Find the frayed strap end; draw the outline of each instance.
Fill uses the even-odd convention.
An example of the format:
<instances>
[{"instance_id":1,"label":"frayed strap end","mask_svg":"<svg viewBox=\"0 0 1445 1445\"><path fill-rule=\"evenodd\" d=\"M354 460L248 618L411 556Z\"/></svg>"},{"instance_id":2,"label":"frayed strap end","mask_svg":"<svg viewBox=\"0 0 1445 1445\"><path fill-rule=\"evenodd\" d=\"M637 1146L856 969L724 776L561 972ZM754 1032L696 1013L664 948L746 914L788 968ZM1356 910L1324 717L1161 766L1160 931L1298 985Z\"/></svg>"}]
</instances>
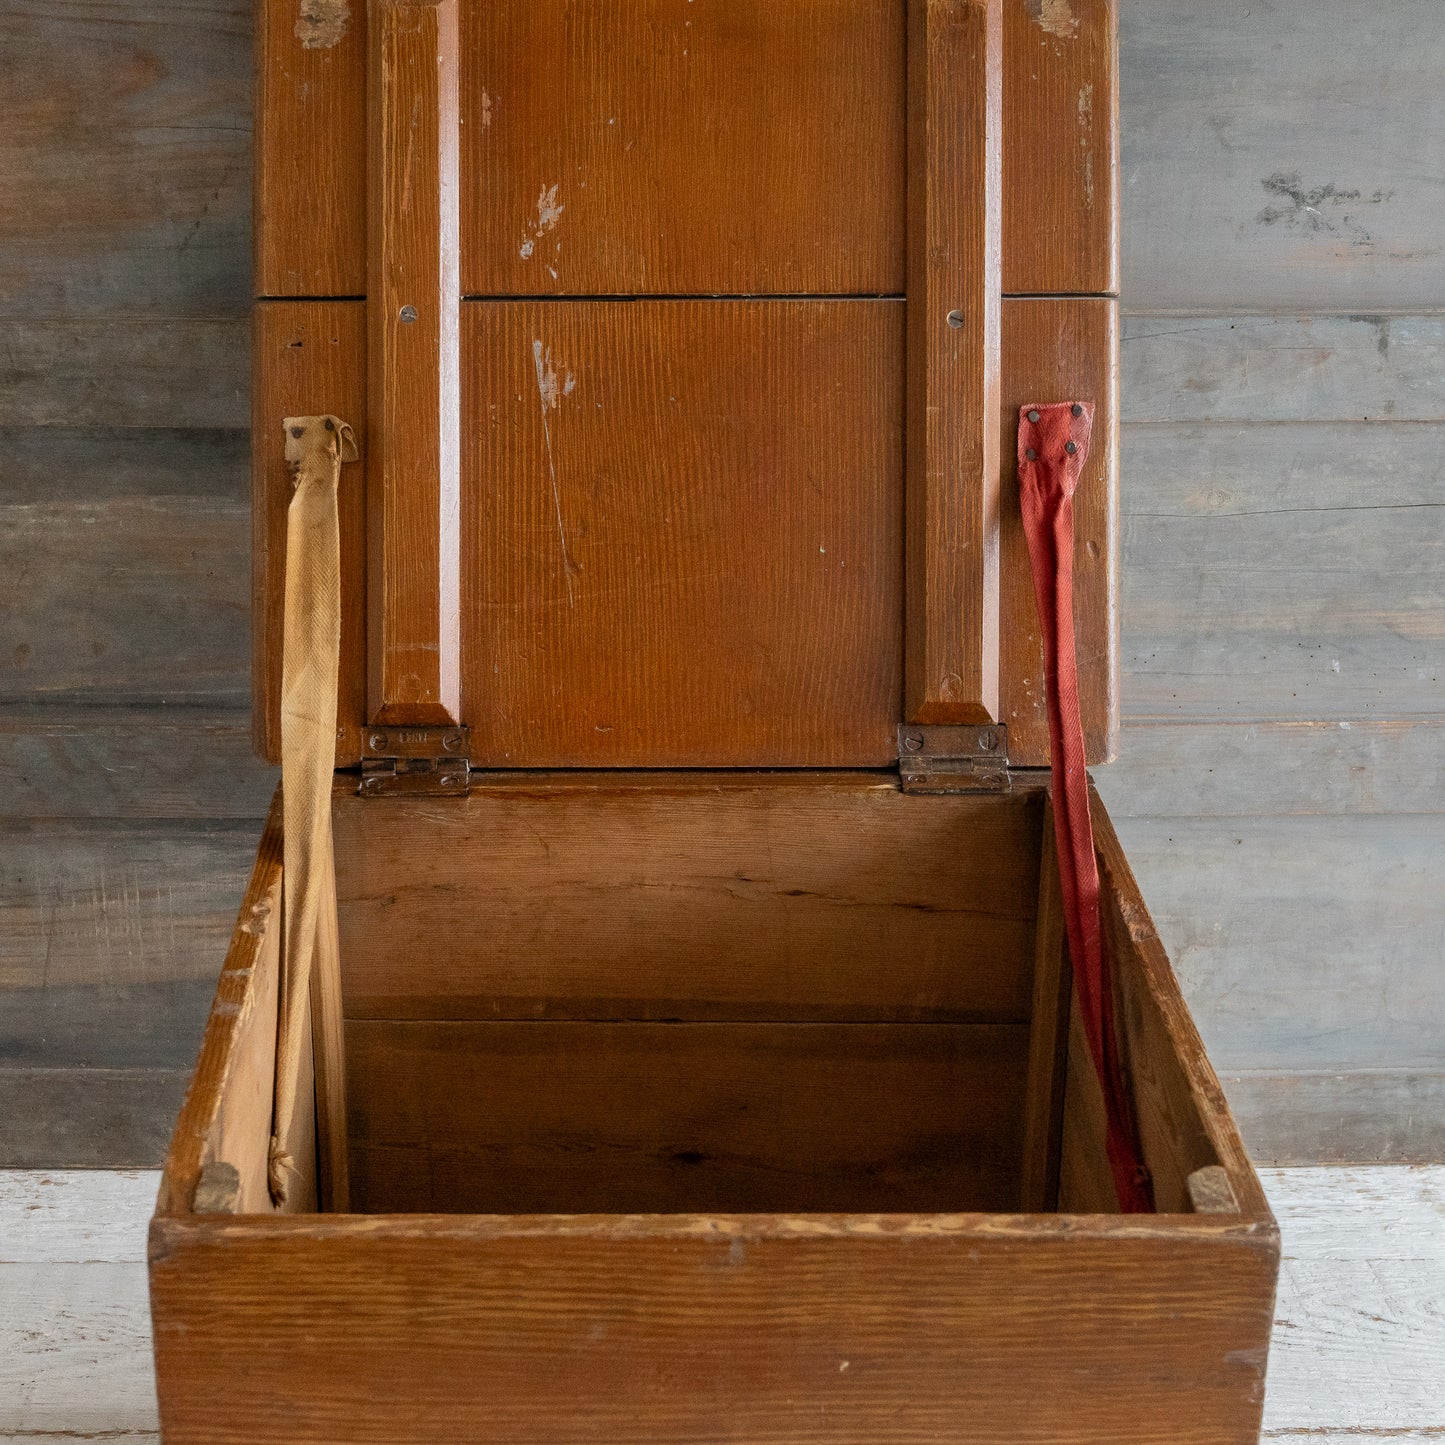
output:
<instances>
[{"instance_id":1,"label":"frayed strap end","mask_svg":"<svg viewBox=\"0 0 1445 1445\"><path fill-rule=\"evenodd\" d=\"M268 1185L273 1202L279 1206L286 1202L290 1193L290 1178L297 1172L294 1160L285 1150L279 1138L273 1137L271 1142L268 1166Z\"/></svg>"}]
</instances>

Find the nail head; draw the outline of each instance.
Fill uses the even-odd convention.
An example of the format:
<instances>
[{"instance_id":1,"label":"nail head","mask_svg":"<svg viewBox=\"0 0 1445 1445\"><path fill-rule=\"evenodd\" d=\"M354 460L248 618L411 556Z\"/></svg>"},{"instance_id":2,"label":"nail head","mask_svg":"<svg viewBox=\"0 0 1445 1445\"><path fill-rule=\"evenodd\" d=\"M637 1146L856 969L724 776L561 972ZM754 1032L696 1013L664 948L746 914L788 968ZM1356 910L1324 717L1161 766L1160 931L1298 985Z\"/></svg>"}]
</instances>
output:
<instances>
[{"instance_id":1,"label":"nail head","mask_svg":"<svg viewBox=\"0 0 1445 1445\"><path fill-rule=\"evenodd\" d=\"M1065 443L1065 451L1070 455L1077 453L1077 445L1072 440Z\"/></svg>"},{"instance_id":2,"label":"nail head","mask_svg":"<svg viewBox=\"0 0 1445 1445\"><path fill-rule=\"evenodd\" d=\"M1037 424L1040 420L1040 413L1036 410L1030 410L1027 414L1027 418L1030 423Z\"/></svg>"},{"instance_id":3,"label":"nail head","mask_svg":"<svg viewBox=\"0 0 1445 1445\"><path fill-rule=\"evenodd\" d=\"M947 322L950 327L955 329L962 328L965 322L963 311L955 309L950 311L947 316Z\"/></svg>"},{"instance_id":4,"label":"nail head","mask_svg":"<svg viewBox=\"0 0 1445 1445\"><path fill-rule=\"evenodd\" d=\"M1032 461L1036 459L1037 453L1032 447L1025 450L1025 456L1026 460Z\"/></svg>"},{"instance_id":5,"label":"nail head","mask_svg":"<svg viewBox=\"0 0 1445 1445\"><path fill-rule=\"evenodd\" d=\"M1076 418L1082 416L1083 412L1083 406L1075 402L1071 407L1071 414Z\"/></svg>"}]
</instances>

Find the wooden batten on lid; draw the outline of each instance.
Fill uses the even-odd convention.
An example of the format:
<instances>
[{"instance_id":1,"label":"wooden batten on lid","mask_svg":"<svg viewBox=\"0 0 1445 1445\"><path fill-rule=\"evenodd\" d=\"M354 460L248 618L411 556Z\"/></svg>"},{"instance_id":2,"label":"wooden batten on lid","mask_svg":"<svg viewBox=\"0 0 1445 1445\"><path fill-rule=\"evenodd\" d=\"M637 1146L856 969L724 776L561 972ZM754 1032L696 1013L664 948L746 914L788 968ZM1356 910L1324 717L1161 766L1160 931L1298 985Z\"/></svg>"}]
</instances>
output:
<instances>
[{"instance_id":1,"label":"wooden batten on lid","mask_svg":"<svg viewBox=\"0 0 1445 1445\"><path fill-rule=\"evenodd\" d=\"M473 767L891 767L899 762L898 726L998 725L1010 767L1048 763L1044 675L1008 436L1026 398L1083 395L1098 407L1092 456L1078 495L1076 582L1082 701L1090 762L1108 761L1117 729L1114 1L765 5L690 10L678 54L657 58L617 16L579 44L562 1L380 0L304 40L296 64L267 64L269 50L296 50L290 4L261 7L255 403L257 743L275 759L281 560L288 481L275 420L289 410L325 407L364 434L364 470L343 499L343 631L337 765L357 766L373 728L466 726ZM417 109L407 147L388 148L396 107ZM752 85L747 108L727 102L741 72Z\"/></svg>"}]
</instances>

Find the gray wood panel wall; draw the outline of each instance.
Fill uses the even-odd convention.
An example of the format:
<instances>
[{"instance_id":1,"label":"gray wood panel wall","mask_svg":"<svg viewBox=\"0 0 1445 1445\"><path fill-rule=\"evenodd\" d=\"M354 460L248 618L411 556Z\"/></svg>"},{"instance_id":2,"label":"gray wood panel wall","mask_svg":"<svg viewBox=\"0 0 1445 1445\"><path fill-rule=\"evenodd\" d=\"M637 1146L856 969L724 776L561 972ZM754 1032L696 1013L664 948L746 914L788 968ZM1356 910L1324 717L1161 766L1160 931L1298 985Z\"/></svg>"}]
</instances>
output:
<instances>
[{"instance_id":1,"label":"gray wood panel wall","mask_svg":"<svg viewBox=\"0 0 1445 1445\"><path fill-rule=\"evenodd\" d=\"M1445 41L1435 0L1122 1L1124 126L1124 705L1122 757L1099 777L1252 1146L1262 1159L1408 1159L1445 1152L1445 808L1445 573ZM6 122L0 136L0 1028L0 1164L143 1163L158 1159L181 1095L273 776L249 757L247 422L250 3L238 0L0 0Z\"/></svg>"}]
</instances>

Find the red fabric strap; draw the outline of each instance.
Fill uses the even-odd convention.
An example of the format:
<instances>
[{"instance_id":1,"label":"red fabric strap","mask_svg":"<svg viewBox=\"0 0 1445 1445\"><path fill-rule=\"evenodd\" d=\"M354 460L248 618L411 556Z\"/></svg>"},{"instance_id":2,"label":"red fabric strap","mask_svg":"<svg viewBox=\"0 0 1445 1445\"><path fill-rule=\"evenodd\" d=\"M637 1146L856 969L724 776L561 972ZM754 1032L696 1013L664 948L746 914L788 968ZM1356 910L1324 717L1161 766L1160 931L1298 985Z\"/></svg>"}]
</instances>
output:
<instances>
[{"instance_id":1,"label":"red fabric strap","mask_svg":"<svg viewBox=\"0 0 1445 1445\"><path fill-rule=\"evenodd\" d=\"M1045 652L1055 829L1068 945L1085 1033L1101 1086L1106 1112L1106 1147L1120 1207L1125 1212L1153 1212L1153 1188L1140 1154L1132 1095L1116 1033L1110 962L1101 923L1099 874L1093 836L1081 714L1073 614L1074 492L1088 455L1094 409L1091 403L1030 404L1021 409L1018 445L1020 496Z\"/></svg>"}]
</instances>

